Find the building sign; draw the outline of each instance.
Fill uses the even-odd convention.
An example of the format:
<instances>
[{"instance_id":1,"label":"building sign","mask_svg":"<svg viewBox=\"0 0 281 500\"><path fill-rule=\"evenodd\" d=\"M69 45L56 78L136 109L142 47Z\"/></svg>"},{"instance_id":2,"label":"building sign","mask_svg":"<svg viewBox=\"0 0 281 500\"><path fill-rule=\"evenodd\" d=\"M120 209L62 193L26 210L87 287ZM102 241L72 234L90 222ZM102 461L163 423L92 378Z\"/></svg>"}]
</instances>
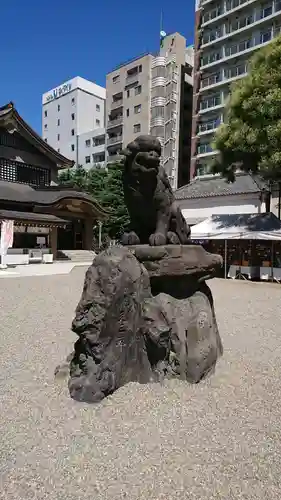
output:
<instances>
[{"instance_id":1,"label":"building sign","mask_svg":"<svg viewBox=\"0 0 281 500\"><path fill-rule=\"evenodd\" d=\"M50 94L46 96L46 103L47 103L56 99L70 92L72 88L72 84L70 83L66 83L61 86L53 90Z\"/></svg>"}]
</instances>

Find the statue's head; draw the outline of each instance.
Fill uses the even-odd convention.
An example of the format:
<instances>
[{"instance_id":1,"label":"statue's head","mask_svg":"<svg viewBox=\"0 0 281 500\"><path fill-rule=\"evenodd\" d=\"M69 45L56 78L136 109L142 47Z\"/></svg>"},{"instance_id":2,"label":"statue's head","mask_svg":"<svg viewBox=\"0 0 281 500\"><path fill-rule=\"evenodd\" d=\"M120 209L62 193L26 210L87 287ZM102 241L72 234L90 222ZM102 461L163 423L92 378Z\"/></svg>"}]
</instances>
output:
<instances>
[{"instance_id":1,"label":"statue's head","mask_svg":"<svg viewBox=\"0 0 281 500\"><path fill-rule=\"evenodd\" d=\"M120 153L125 156L125 168L139 170L144 173L146 172L153 173L157 174L159 169L161 153L161 144L157 138L149 135L141 135L132 142L128 144L127 148L126 148Z\"/></svg>"}]
</instances>

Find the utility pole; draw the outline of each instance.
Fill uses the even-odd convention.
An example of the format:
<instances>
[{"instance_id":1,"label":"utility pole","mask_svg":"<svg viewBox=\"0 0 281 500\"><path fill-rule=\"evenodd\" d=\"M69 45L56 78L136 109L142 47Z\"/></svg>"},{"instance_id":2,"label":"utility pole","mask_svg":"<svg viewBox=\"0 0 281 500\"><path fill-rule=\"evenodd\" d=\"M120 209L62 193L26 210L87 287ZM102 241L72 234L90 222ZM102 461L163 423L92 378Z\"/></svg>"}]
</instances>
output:
<instances>
[{"instance_id":1,"label":"utility pole","mask_svg":"<svg viewBox=\"0 0 281 500\"><path fill-rule=\"evenodd\" d=\"M280 221L281 215L281 181L278 181L278 218Z\"/></svg>"}]
</instances>

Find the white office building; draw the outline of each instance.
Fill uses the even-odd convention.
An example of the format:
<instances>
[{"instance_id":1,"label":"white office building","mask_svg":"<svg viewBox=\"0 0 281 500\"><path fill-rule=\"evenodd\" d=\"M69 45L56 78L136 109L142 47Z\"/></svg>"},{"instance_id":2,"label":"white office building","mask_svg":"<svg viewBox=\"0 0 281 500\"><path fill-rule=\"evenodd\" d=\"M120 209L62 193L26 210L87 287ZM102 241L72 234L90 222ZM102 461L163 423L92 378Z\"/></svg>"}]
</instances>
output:
<instances>
[{"instance_id":1,"label":"white office building","mask_svg":"<svg viewBox=\"0 0 281 500\"><path fill-rule=\"evenodd\" d=\"M106 89L81 77L76 77L43 94L42 99L42 135L45 141L63 155L75 161L76 165L81 165L85 168L104 163L105 157L105 107Z\"/></svg>"}]
</instances>

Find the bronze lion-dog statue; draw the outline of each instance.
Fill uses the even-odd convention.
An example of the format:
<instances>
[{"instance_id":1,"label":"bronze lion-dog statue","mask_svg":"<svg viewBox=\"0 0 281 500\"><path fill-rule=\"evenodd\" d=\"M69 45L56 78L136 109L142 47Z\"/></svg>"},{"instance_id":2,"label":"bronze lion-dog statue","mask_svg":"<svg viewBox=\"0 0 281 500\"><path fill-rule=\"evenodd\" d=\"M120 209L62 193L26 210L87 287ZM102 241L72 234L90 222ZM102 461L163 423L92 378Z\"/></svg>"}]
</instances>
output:
<instances>
[{"instance_id":1,"label":"bronze lion-dog statue","mask_svg":"<svg viewBox=\"0 0 281 500\"><path fill-rule=\"evenodd\" d=\"M137 138L124 149L121 154L125 156L123 176L124 199L130 216L130 231L124 234L121 240L123 245L149 244L154 247L169 244L188 244L190 235L190 230L177 204L165 170L160 164L161 150L161 145L158 139L152 136L141 135Z\"/></svg>"}]
</instances>

